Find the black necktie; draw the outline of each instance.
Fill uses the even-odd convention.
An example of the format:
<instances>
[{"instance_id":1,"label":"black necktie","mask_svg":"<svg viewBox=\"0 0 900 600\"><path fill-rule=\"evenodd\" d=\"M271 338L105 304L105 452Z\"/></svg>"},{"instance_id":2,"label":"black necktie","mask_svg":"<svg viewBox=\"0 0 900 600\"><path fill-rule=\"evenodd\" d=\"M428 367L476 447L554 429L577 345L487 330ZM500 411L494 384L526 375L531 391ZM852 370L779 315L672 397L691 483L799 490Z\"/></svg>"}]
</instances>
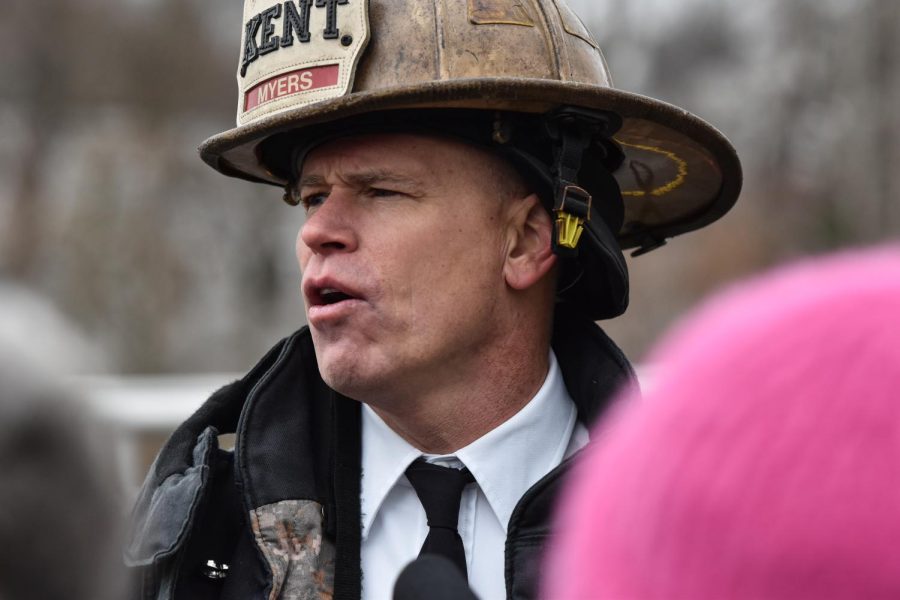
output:
<instances>
[{"instance_id":1,"label":"black necktie","mask_svg":"<svg viewBox=\"0 0 900 600\"><path fill-rule=\"evenodd\" d=\"M431 464L420 458L410 465L405 474L415 490L426 513L429 531L419 555L426 554L438 554L450 559L461 571L463 575L467 577L465 553L461 537L458 532L458 519L462 493L467 484L474 482L474 478L468 470L443 467Z\"/></svg>"}]
</instances>

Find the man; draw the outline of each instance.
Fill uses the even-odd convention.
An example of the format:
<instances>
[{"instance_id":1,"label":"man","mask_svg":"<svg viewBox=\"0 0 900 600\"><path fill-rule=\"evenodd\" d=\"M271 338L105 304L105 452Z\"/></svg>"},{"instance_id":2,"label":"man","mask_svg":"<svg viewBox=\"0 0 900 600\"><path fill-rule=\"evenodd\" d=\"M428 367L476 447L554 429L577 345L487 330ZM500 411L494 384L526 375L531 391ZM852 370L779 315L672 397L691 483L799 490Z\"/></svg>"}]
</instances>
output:
<instances>
[{"instance_id":1,"label":"man","mask_svg":"<svg viewBox=\"0 0 900 600\"><path fill-rule=\"evenodd\" d=\"M309 326L278 344L246 377L219 391L172 436L154 466L137 503L129 563L141 570L143 598L389 598L400 570L420 553L446 556L481 598L533 598L540 554L548 535L550 512L569 458L588 442L587 428L601 415L611 393L634 377L626 358L592 321L620 315L627 307L628 283L622 248L655 249L669 237L710 224L734 205L740 186L740 166L730 145L709 124L658 101L611 89L602 54L580 20L560 1L319 0L299 1L246 0L239 79L238 128L210 139L200 148L203 159L224 174L286 187L284 199L307 210L296 244ZM238 432L234 453L216 449L219 432Z\"/></svg>"}]
</instances>

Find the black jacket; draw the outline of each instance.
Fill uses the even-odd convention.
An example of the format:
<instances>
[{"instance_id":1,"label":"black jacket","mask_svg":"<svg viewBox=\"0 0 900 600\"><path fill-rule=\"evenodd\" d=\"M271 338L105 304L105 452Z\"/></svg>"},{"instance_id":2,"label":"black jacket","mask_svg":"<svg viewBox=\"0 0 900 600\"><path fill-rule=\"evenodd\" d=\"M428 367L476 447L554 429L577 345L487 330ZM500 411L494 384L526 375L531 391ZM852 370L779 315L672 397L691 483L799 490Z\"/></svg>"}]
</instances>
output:
<instances>
[{"instance_id":1,"label":"black jacket","mask_svg":"<svg viewBox=\"0 0 900 600\"><path fill-rule=\"evenodd\" d=\"M247 376L219 390L172 435L154 462L134 509L132 539L126 551L126 562L137 571L140 591L135 598L161 600L232 600L329 598L355 600L360 597L360 495L361 461L360 405L330 390L320 378L309 333L305 328L275 346ZM558 314L553 344L567 388L577 405L580 420L589 426L598 418L617 388L635 376L624 355L595 324ZM539 556L548 538L550 517L567 462L536 483L519 502L508 526L505 576L509 599L535 598ZM237 432L234 452L219 449L218 434Z\"/></svg>"}]
</instances>

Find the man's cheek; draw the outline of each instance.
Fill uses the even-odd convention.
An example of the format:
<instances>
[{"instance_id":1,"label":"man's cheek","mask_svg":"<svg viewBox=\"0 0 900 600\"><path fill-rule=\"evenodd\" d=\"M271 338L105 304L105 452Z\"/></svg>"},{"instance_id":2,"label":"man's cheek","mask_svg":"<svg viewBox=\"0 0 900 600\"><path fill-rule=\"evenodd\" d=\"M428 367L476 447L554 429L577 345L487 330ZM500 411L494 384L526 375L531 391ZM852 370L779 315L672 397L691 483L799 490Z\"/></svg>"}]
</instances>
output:
<instances>
[{"instance_id":1,"label":"man's cheek","mask_svg":"<svg viewBox=\"0 0 900 600\"><path fill-rule=\"evenodd\" d=\"M304 269L311 255L311 252L308 246L302 241L302 227L298 232L295 241L295 255L302 269L303 267Z\"/></svg>"}]
</instances>

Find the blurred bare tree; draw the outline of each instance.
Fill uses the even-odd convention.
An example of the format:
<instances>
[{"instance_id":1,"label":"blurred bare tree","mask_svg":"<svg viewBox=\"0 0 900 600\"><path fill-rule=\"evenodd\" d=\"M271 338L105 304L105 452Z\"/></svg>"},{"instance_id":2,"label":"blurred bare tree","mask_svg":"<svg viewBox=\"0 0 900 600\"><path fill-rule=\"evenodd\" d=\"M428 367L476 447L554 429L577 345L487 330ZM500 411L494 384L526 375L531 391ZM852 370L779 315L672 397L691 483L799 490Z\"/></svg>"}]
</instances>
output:
<instances>
[{"instance_id":1,"label":"blurred bare tree","mask_svg":"<svg viewBox=\"0 0 900 600\"><path fill-rule=\"evenodd\" d=\"M303 323L292 246L301 215L280 204L278 191L224 178L201 164L194 150L198 142L233 125L236 65L242 3L181 0L5 0L0 29L0 217L0 274L46 294L109 352L113 369L136 372L244 369L271 342ZM603 46L619 87L662 98L690 109L720 127L735 143L746 165L746 191L734 212L714 226L632 262L634 299L630 313L608 327L635 359L671 319L712 288L741 275L792 256L883 239L900 232L900 90L900 4L893 0L759 0L750 4L736 0L570 0Z\"/></svg>"},{"instance_id":2,"label":"blurred bare tree","mask_svg":"<svg viewBox=\"0 0 900 600\"><path fill-rule=\"evenodd\" d=\"M710 290L746 273L795 256L895 237L900 233L900 117L895 107L900 105L900 4L892 0L759 0L753 3L725 0L601 2L574 0L605 50L618 87L662 98L693 111L721 128L736 146L745 166L745 190L736 209L719 223L699 233L675 241L665 249L632 262L633 302L630 313L607 327L637 356L672 318Z\"/></svg>"},{"instance_id":3,"label":"blurred bare tree","mask_svg":"<svg viewBox=\"0 0 900 600\"><path fill-rule=\"evenodd\" d=\"M284 321L303 322L294 298L290 224L278 202L253 201L277 193L222 179L200 163L193 148L208 134L230 127L234 101L233 80L235 46L229 34L240 22L240 3L212 7L206 2L177 0L114 2L110 0L12 0L5 7L0 32L5 59L0 66L0 99L2 203L2 271L6 277L22 281L50 296L108 349L114 368L129 371L239 369L289 326Z\"/></svg>"}]
</instances>

